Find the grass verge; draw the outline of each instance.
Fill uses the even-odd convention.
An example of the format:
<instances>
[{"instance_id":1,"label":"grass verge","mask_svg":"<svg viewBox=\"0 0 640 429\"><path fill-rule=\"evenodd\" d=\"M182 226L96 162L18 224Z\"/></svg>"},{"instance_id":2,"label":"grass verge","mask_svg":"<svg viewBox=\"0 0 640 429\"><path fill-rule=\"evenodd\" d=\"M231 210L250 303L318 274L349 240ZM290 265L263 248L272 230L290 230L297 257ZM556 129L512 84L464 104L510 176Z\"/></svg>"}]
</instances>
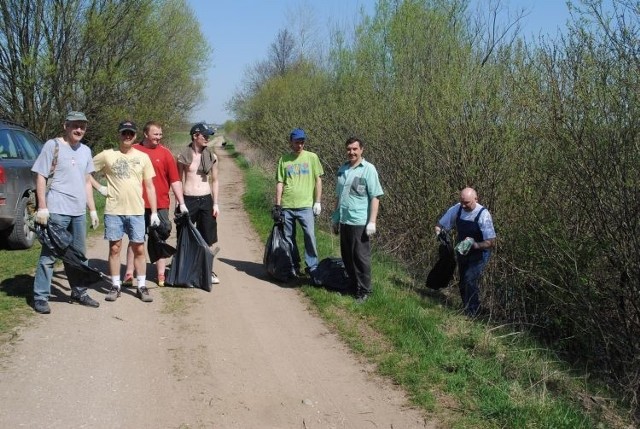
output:
<instances>
[{"instance_id":1,"label":"grass verge","mask_svg":"<svg viewBox=\"0 0 640 429\"><path fill-rule=\"evenodd\" d=\"M0 248L0 342L12 338L15 328L23 324L30 317L35 314L29 305L33 295L34 272L39 258L41 246L37 240L32 248L24 250L8 250L4 248ZM94 191L94 196L98 213L103 213L105 200L103 196ZM89 220L87 220L87 229L89 237L98 237L103 235L104 228L102 224L95 230L89 229Z\"/></svg>"},{"instance_id":2,"label":"grass verge","mask_svg":"<svg viewBox=\"0 0 640 429\"><path fill-rule=\"evenodd\" d=\"M420 288L399 263L375 251L374 242L373 271L374 294L365 304L357 305L352 298L310 286L301 287L318 312L355 352L375 364L380 374L388 377L407 391L413 403L447 427L458 428L612 428L632 427L612 394L591 380L587 374L577 372L560 361L553 352L542 347L524 332L517 332L509 326L497 326L480 319L470 320L448 304L439 293L432 294ZM274 189L273 180L257 168L251 167L228 138L226 149L232 153L244 172L246 185L243 201L253 225L265 242L272 226L270 215ZM339 254L339 243L329 232L317 227L316 237L321 258Z\"/></svg>"}]
</instances>

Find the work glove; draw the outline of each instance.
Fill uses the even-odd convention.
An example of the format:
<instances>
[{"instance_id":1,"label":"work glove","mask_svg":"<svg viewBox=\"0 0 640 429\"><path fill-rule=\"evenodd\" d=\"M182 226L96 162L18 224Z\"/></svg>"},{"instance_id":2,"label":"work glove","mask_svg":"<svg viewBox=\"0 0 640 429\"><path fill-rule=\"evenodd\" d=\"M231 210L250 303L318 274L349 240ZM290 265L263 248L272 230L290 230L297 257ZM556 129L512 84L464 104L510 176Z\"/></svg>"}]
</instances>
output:
<instances>
[{"instance_id":1,"label":"work glove","mask_svg":"<svg viewBox=\"0 0 640 429\"><path fill-rule=\"evenodd\" d=\"M435 229L436 238L438 238L442 230L439 226L437 226L436 224Z\"/></svg>"},{"instance_id":2,"label":"work glove","mask_svg":"<svg viewBox=\"0 0 640 429\"><path fill-rule=\"evenodd\" d=\"M338 235L340 231L340 224L336 222L332 221L331 224L331 230L333 234Z\"/></svg>"},{"instance_id":3,"label":"work glove","mask_svg":"<svg viewBox=\"0 0 640 429\"><path fill-rule=\"evenodd\" d=\"M150 218L150 226L159 226L160 224L160 220L158 216L157 212L152 212Z\"/></svg>"},{"instance_id":4,"label":"work glove","mask_svg":"<svg viewBox=\"0 0 640 429\"><path fill-rule=\"evenodd\" d=\"M49 217L49 213L48 209L44 208L46 209L38 209L36 213L36 215L35 222L41 225L47 225Z\"/></svg>"},{"instance_id":5,"label":"work glove","mask_svg":"<svg viewBox=\"0 0 640 429\"><path fill-rule=\"evenodd\" d=\"M276 222L281 222L282 220L282 206L280 205L274 205L272 209L272 217L275 223Z\"/></svg>"},{"instance_id":6,"label":"work glove","mask_svg":"<svg viewBox=\"0 0 640 429\"><path fill-rule=\"evenodd\" d=\"M321 213L321 203L319 202L315 202L312 209L314 216L319 216Z\"/></svg>"},{"instance_id":7,"label":"work glove","mask_svg":"<svg viewBox=\"0 0 640 429\"><path fill-rule=\"evenodd\" d=\"M468 237L466 238L456 245L455 250L461 255L467 255L472 248L475 242L473 238L472 237Z\"/></svg>"},{"instance_id":8,"label":"work glove","mask_svg":"<svg viewBox=\"0 0 640 429\"><path fill-rule=\"evenodd\" d=\"M215 217L217 218L219 214L219 206L218 204L214 204L213 207L213 217Z\"/></svg>"},{"instance_id":9,"label":"work glove","mask_svg":"<svg viewBox=\"0 0 640 429\"><path fill-rule=\"evenodd\" d=\"M186 205L184 204L180 204L179 206L179 210L181 214L188 214L188 209Z\"/></svg>"},{"instance_id":10,"label":"work glove","mask_svg":"<svg viewBox=\"0 0 640 429\"><path fill-rule=\"evenodd\" d=\"M91 228L94 229L96 229L99 225L99 219L97 213L97 211L93 210L95 211L90 211Z\"/></svg>"},{"instance_id":11,"label":"work glove","mask_svg":"<svg viewBox=\"0 0 640 429\"><path fill-rule=\"evenodd\" d=\"M366 226L365 231L367 235L367 236L371 236L375 234L376 232L376 224L371 222L369 222Z\"/></svg>"},{"instance_id":12,"label":"work glove","mask_svg":"<svg viewBox=\"0 0 640 429\"><path fill-rule=\"evenodd\" d=\"M99 193L106 197L108 194L107 187L105 186L101 186L97 189Z\"/></svg>"}]
</instances>

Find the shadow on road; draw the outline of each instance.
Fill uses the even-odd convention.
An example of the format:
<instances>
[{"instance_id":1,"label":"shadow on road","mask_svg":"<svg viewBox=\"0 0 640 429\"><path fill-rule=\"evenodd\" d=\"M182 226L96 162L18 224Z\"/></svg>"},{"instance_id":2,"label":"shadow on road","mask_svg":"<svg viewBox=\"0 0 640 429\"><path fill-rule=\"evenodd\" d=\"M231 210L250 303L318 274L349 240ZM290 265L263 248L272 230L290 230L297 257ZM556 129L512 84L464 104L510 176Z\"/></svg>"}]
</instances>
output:
<instances>
[{"instance_id":1,"label":"shadow on road","mask_svg":"<svg viewBox=\"0 0 640 429\"><path fill-rule=\"evenodd\" d=\"M234 260L225 258L218 258L217 260L223 263L225 263L235 268L236 270L244 272L250 276L258 279L266 281L282 288L295 288L300 287L309 283L308 279L304 277L295 278L289 282L280 282L269 276L265 270L263 264L247 261Z\"/></svg>"}]
</instances>

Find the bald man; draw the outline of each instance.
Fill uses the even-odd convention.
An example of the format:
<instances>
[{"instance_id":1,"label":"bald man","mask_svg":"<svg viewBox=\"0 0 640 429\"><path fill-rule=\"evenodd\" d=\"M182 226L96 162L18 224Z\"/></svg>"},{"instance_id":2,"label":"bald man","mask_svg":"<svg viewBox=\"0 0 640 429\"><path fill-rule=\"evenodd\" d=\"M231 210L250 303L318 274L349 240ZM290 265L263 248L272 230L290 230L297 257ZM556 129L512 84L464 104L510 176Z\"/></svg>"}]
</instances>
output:
<instances>
[{"instance_id":1,"label":"bald man","mask_svg":"<svg viewBox=\"0 0 640 429\"><path fill-rule=\"evenodd\" d=\"M460 194L459 203L449 208L435 226L436 235L440 233L441 229L450 230L454 228L457 230L456 245L469 238L473 241L470 250L464 255L456 252L460 280L459 287L465 314L472 317L478 314L480 305L479 294L479 282L490 255L490 251L495 245L496 236L491 215L488 210L479 203L476 191L472 188L464 188Z\"/></svg>"}]
</instances>

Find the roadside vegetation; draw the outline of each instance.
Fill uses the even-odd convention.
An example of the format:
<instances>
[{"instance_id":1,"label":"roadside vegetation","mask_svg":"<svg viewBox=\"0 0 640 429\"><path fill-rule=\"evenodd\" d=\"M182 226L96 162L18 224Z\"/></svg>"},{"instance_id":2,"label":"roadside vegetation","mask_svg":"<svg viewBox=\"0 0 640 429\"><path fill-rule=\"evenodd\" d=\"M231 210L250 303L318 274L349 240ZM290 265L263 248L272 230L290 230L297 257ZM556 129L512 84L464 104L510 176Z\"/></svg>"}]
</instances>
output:
<instances>
[{"instance_id":1,"label":"roadside vegetation","mask_svg":"<svg viewBox=\"0 0 640 429\"><path fill-rule=\"evenodd\" d=\"M619 399L601 383L593 382L588 374L573 369L531 335L511 324L498 324L487 319L470 320L461 314L454 286L443 293L428 293L422 286L422 279L413 277L407 269L381 248L376 237L373 246L373 295L365 304L357 305L352 297L303 284L302 289L321 315L356 353L376 366L379 373L390 378L407 391L414 404L450 428L627 428L630 424L626 410L619 407ZM273 174L262 166L255 164L238 150L233 141L227 139L226 149L234 153L238 163L243 169L247 186L243 200L252 223L265 243L273 224L270 214L274 192ZM316 226L316 235L320 258L340 256L339 241L329 232L329 224ZM330 210L326 204L323 210Z\"/></svg>"},{"instance_id":2,"label":"roadside vegetation","mask_svg":"<svg viewBox=\"0 0 640 429\"><path fill-rule=\"evenodd\" d=\"M247 71L246 84L229 105L235 114L237 134L262 151L266 165L274 165L287 147L287 133L296 126L308 132L307 149L318 153L325 170L323 207L332 207L335 170L343 160L344 141L353 134L365 142L364 157L376 165L385 193L380 208L375 248L388 258L399 262L413 280L407 288L427 295L424 280L438 250L433 239L433 225L466 185L477 189L481 203L491 209L499 241L484 278L481 298L491 324L511 327L520 339L530 336L584 376L584 384L605 383L631 408L630 416L639 421L640 363L640 194L637 189L640 182L640 56L640 11L636 0L570 0L572 16L563 33L525 39L517 30L526 13L509 15L493 2L480 2L483 6L473 11L468 1L380 0L371 16L362 15L353 30L335 31L319 52L309 48L312 25L290 26L279 33L266 59ZM324 210L319 223L326 226L330 210Z\"/></svg>"}]
</instances>

